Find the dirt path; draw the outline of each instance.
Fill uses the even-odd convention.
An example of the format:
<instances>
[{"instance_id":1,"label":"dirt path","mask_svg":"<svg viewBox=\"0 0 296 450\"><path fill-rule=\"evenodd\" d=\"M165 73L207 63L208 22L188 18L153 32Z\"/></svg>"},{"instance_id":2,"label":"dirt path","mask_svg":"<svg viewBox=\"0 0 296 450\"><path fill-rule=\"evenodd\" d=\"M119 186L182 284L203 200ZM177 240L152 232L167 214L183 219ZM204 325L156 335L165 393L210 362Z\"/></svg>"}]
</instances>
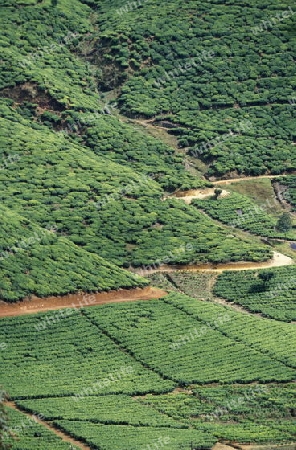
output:
<instances>
[{"instance_id":1,"label":"dirt path","mask_svg":"<svg viewBox=\"0 0 296 450\"><path fill-rule=\"evenodd\" d=\"M208 188L204 189L199 189L184 191L175 192L174 194L167 196L163 197L163 201L169 198L176 198L182 200L184 200L186 204L190 204L191 203L193 199L199 199L203 200L204 199L215 195L215 188ZM222 190L221 195L220 193L219 198L223 198L228 196L231 192L224 190Z\"/></svg>"},{"instance_id":2,"label":"dirt path","mask_svg":"<svg viewBox=\"0 0 296 450\"><path fill-rule=\"evenodd\" d=\"M44 298L44 299L36 297L30 300L25 300L21 302L10 304L4 302L0 302L0 317L4 317L13 316L33 314L35 313L66 308L78 308L88 306L94 306L109 303L113 303L144 300L158 299L168 294L164 291L155 287L147 287L143 289L123 290L113 291L107 293L87 294L74 294L62 296Z\"/></svg>"},{"instance_id":3,"label":"dirt path","mask_svg":"<svg viewBox=\"0 0 296 450\"><path fill-rule=\"evenodd\" d=\"M227 301L221 298L216 297L212 297L211 300L211 302L228 307L230 307L236 311L241 312L239 313L255 316L262 318L267 318L263 314L250 311L244 308L238 304L230 301Z\"/></svg>"},{"instance_id":4,"label":"dirt path","mask_svg":"<svg viewBox=\"0 0 296 450\"><path fill-rule=\"evenodd\" d=\"M43 420L41 420L37 418L33 418L33 415L24 411L21 409L13 402L7 401L9 402L5 402L5 406L6 406L15 410L16 410L26 416L32 421L36 422L45 427L52 432L57 436L63 440L63 441L73 445L81 449L82 450L91 450L91 447L90 447L86 445L81 442L74 439L54 426L51 422L47 422Z\"/></svg>"},{"instance_id":5,"label":"dirt path","mask_svg":"<svg viewBox=\"0 0 296 450\"><path fill-rule=\"evenodd\" d=\"M211 449L214 450L296 450L296 443L284 444L264 444L266 445L250 444L246 445L233 442L234 443L221 444L223 443L218 443Z\"/></svg>"},{"instance_id":6,"label":"dirt path","mask_svg":"<svg viewBox=\"0 0 296 450\"><path fill-rule=\"evenodd\" d=\"M294 263L293 259L282 254L277 252L273 252L273 258L268 261L256 263L257 262L242 262L222 264L212 265L214 264L183 265L161 265L157 269L137 270L133 271L144 276L159 272L171 272L183 270L196 272L200 271L222 273L223 271L230 270L238 271L247 270L253 270L276 267L291 265Z\"/></svg>"},{"instance_id":7,"label":"dirt path","mask_svg":"<svg viewBox=\"0 0 296 450\"><path fill-rule=\"evenodd\" d=\"M225 185L242 181L257 180L263 179L267 179L280 178L284 176L289 176L285 174L280 174L282 175L263 175L257 176L245 177L229 179L215 181L211 181L212 184L217 185ZM291 172L292 173L288 175L295 175L295 173Z\"/></svg>"},{"instance_id":8,"label":"dirt path","mask_svg":"<svg viewBox=\"0 0 296 450\"><path fill-rule=\"evenodd\" d=\"M151 286L143 289L122 290L93 294L74 294L44 298L34 298L15 303L0 302L0 317L10 317L22 315L27 315L42 312L67 308L77 308L94 306L109 303L113 303L135 301L146 301L160 298L168 294L166 291ZM293 259L277 252L273 252L274 256L271 260L259 263L249 262L243 262L223 264L173 265L162 265L155 269L148 270L136 269L132 272L138 273L144 276L159 272L171 272L183 270L197 272L201 271L205 272L220 273L227 270L241 271L242 270L253 270L291 265L294 263Z\"/></svg>"},{"instance_id":9,"label":"dirt path","mask_svg":"<svg viewBox=\"0 0 296 450\"><path fill-rule=\"evenodd\" d=\"M235 450L238 448L232 447L232 446L220 443L218 443L211 449L214 450Z\"/></svg>"}]
</instances>

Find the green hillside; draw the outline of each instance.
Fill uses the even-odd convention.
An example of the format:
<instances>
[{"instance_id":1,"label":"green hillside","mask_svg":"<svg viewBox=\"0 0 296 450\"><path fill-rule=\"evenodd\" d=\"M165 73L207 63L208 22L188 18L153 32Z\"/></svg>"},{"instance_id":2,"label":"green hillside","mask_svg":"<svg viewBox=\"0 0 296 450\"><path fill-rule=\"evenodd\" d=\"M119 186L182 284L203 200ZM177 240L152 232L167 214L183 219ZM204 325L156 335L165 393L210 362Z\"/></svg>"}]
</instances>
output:
<instances>
[{"instance_id":1,"label":"green hillside","mask_svg":"<svg viewBox=\"0 0 296 450\"><path fill-rule=\"evenodd\" d=\"M0 0L0 450L223 450L225 444L228 450L265 450L294 450L296 439L295 427L295 307L296 109L296 5L290 0L172 0L168 2L157 0ZM99 306L75 301L96 294Z\"/></svg>"},{"instance_id":2,"label":"green hillside","mask_svg":"<svg viewBox=\"0 0 296 450\"><path fill-rule=\"evenodd\" d=\"M59 1L56 7L47 0L40 2L16 3L5 1L2 10L2 44L3 48L1 82L3 100L1 104L2 125L1 142L3 169L1 175L2 187L1 199L4 204L42 227L49 222L55 225L58 235L66 237L77 245L120 266L139 266L161 261L172 253L178 254L170 263L219 262L267 259L272 254L267 249L240 236L240 242L194 209L177 203L161 202L163 191L208 186L206 181L193 175L189 156L193 142L184 133L186 120L194 113L194 122L190 123L190 133L196 134L196 122L201 129L209 131L202 138L208 140L215 130L209 117L205 128L199 115L201 102L196 90L215 107L214 90L212 99L202 88L214 86L215 76L222 77L221 65L213 55L202 68L203 76L191 68L159 90L151 77L169 69L181 59L185 61L206 49L210 52L229 55L227 43L219 43L229 20L225 18L221 5L194 5L195 10L202 11L202 19L194 18L192 4L183 5L184 20L177 17L180 4L176 1L168 13L166 5L150 4L122 13L119 3L73 2L70 8L66 0ZM137 111L129 101L151 109L151 102L161 106L161 120L169 120L162 115L170 112L170 121L178 123L178 127L169 128L178 137L180 149L176 149L129 123L124 123L118 112L131 116ZM235 72L244 53L234 46L232 64L227 64L227 71ZM250 116L222 118L230 126L251 120ZM210 47L206 29L214 22L215 46ZM177 249L187 244L194 245L191 254L179 255ZM250 5L248 13L260 18L261 8ZM222 115L240 113L244 108L222 110ZM239 130L239 139L245 139L244 132L253 133L253 127ZM159 32L157 25L168 16L170 21ZM145 79L145 97L137 90ZM232 12L239 15L246 11L237 5ZM238 40L235 27L241 24L237 20L230 33ZM277 40L284 39L284 29L279 29ZM288 61L282 75L290 76ZM157 23L150 25L157 7ZM211 73L210 84L202 79ZM159 116L159 106L155 106L154 115ZM178 119L180 114L187 115L183 122ZM258 71L258 62L255 57L253 64ZM176 93L178 101L171 105ZM170 45L172 35L175 46Z\"/></svg>"},{"instance_id":3,"label":"green hillside","mask_svg":"<svg viewBox=\"0 0 296 450\"><path fill-rule=\"evenodd\" d=\"M132 117L155 117L155 125L165 123L171 132L178 136L180 146L185 147L190 156L204 159L208 166L207 175L222 175L231 171L257 175L267 172L278 173L295 169L295 152L292 144L295 140L295 109L290 101L295 91L295 75L294 64L296 39L289 31L296 20L291 2L266 1L251 1L247 4L235 1L225 3L214 0L206 2L192 0L185 3L178 0L167 3L159 1L148 2L138 8L125 6L119 1L87 1L98 13L102 38L97 41L98 60L125 70L126 81L121 91L119 102L122 112ZM102 71L101 86L107 90L120 84L120 80L110 80L107 72Z\"/></svg>"},{"instance_id":4,"label":"green hillside","mask_svg":"<svg viewBox=\"0 0 296 450\"><path fill-rule=\"evenodd\" d=\"M33 224L27 219L0 205L1 228L0 261L1 278L0 283L0 293L1 299L12 302L34 295L45 297L53 294L60 295L80 291L92 292L99 291L107 291L124 287L128 288L146 285L145 280L131 274L118 268L102 258L77 246L64 237L58 237L48 223L48 228L42 228Z\"/></svg>"},{"instance_id":5,"label":"green hillside","mask_svg":"<svg viewBox=\"0 0 296 450\"><path fill-rule=\"evenodd\" d=\"M210 262L219 262L245 260L255 261L267 259L271 256L270 250L259 244L255 244L248 238L236 238L191 206L187 206L174 199L162 201L163 189L152 176L133 170L127 166L111 160L105 156L96 154L82 143L69 139L67 135L55 132L44 125L32 122L17 111L4 100L1 107L2 114L0 136L4 167L0 174L1 200L6 207L20 214L35 224L43 228L50 224L56 228L56 235L71 241L84 250L104 258L113 263L124 267L147 265L168 260L172 263ZM56 290L56 286L49 293L54 294L67 291ZM116 279L114 286L121 286ZM26 292L31 291L26 286Z\"/></svg>"},{"instance_id":6,"label":"green hillside","mask_svg":"<svg viewBox=\"0 0 296 450\"><path fill-rule=\"evenodd\" d=\"M267 209L267 205L262 205L258 207L249 197L234 192L226 197L218 199L212 198L205 200L194 200L192 204L203 210L209 215L227 225L245 230L257 235L262 236L282 238L286 238L291 240L296 238L295 230L289 230L288 234L277 230L277 219L270 214L269 214L263 209Z\"/></svg>"},{"instance_id":7,"label":"green hillside","mask_svg":"<svg viewBox=\"0 0 296 450\"><path fill-rule=\"evenodd\" d=\"M250 311L258 313L263 313L265 316L279 320L290 322L295 321L296 317L296 298L295 294L296 286L295 266L289 267L269 269L263 273L265 277L259 278L257 271L246 271L242 273L226 272L219 276L214 289L216 295L239 304L246 308Z\"/></svg>"}]
</instances>

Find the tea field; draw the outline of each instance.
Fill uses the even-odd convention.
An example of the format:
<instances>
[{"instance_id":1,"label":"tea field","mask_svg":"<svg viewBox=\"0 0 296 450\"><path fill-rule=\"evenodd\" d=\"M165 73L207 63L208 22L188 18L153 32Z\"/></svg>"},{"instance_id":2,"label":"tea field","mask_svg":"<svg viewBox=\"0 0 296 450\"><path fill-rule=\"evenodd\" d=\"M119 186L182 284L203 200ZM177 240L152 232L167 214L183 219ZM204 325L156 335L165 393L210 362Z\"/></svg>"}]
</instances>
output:
<instances>
[{"instance_id":1,"label":"tea field","mask_svg":"<svg viewBox=\"0 0 296 450\"><path fill-rule=\"evenodd\" d=\"M295 239L296 235L295 230L292 230L287 233L280 232L277 228L277 219L269 214L265 210L265 205L257 206L249 197L233 192L232 194L222 198L212 198L204 200L193 200L192 204L206 212L211 217L229 226L239 228L257 235L262 236L277 238Z\"/></svg>"},{"instance_id":2,"label":"tea field","mask_svg":"<svg viewBox=\"0 0 296 450\"><path fill-rule=\"evenodd\" d=\"M38 414L33 413L31 416L25 416L21 413L10 408L6 409L8 415L10 432L14 437L14 439L7 439L11 445L11 450L46 450L50 449L63 450L69 450L69 444L57 436L54 432L49 430L37 422ZM72 445L72 446L72 450L77 450L80 448Z\"/></svg>"},{"instance_id":3,"label":"tea field","mask_svg":"<svg viewBox=\"0 0 296 450\"><path fill-rule=\"evenodd\" d=\"M92 258L97 255L120 267L148 265L156 262L187 263L198 261L224 262L242 260L260 261L268 259L271 255L270 249L262 245L253 243L251 239L229 237L227 231L190 205L182 205L175 199L162 201L163 190L157 181L126 166L112 161L104 156L94 154L90 149L70 140L64 135L53 132L43 125L31 123L3 100L1 110L3 114L0 140L3 146L3 155L7 154L5 150L8 146L17 157L0 172L1 199L3 206L17 213L32 223L32 227L37 226L44 228L49 225L55 228L55 235L73 243ZM46 295L77 291L82 283L78 281L69 288L67 281L63 288L57 288L57 284L48 282L44 288L40 281L39 294ZM35 293L27 276L19 279L20 288L12 289L11 297L20 298L22 292ZM93 291L93 284L90 280L84 282L84 289ZM113 286L124 287L124 275L122 280L114 281ZM27 271L35 270L35 260L31 259ZM11 264L21 255L6 260ZM5 290L1 298L8 298ZM3 241L3 251L8 248ZM97 290L101 289L98 282Z\"/></svg>"},{"instance_id":4,"label":"tea field","mask_svg":"<svg viewBox=\"0 0 296 450\"><path fill-rule=\"evenodd\" d=\"M174 271L174 266L244 262L269 265L274 250L294 256L291 241L295 240L296 171L295 88L296 35L295 31L296 5L290 0L207 0L138 1L110 0L0 0L0 307L21 314L0 319L0 449L8 450L211 450L216 443L238 446L245 444L295 444L295 347L295 265L262 270L211 272ZM31 300L37 295L42 308L48 308L48 297L101 292L118 291L110 304L30 314ZM232 182L228 195L186 203L175 197L191 189L217 188L220 177L228 181L243 178L238 190ZM159 286L168 293L162 299L129 302L124 290L150 286ZM8 429L16 438L6 436L3 446L3 392L7 392ZM277 221L284 211L290 211L293 227L284 234ZM168 273L155 273L162 265L171 265ZM275 209L265 201L274 198ZM33 419L38 413L43 419L38 423ZM148 273L147 279L134 273Z\"/></svg>"},{"instance_id":5,"label":"tea field","mask_svg":"<svg viewBox=\"0 0 296 450\"><path fill-rule=\"evenodd\" d=\"M296 283L295 266L290 267L283 267L265 270L263 273L269 278L258 278L258 271L246 271L238 273L234 272L225 272L218 277L214 289L214 294L227 300L239 304L251 312L256 313L260 313L267 317L282 321L291 322L296 320Z\"/></svg>"},{"instance_id":6,"label":"tea field","mask_svg":"<svg viewBox=\"0 0 296 450\"><path fill-rule=\"evenodd\" d=\"M147 281L131 274L110 263L97 255L93 254L74 244L66 238L57 236L54 228L49 224L44 228L38 226L4 206L0 206L1 223L0 240L0 266L1 270L0 287L0 298L9 302L15 302L34 295L45 297L53 293L60 295L80 291L88 292L101 290L108 291L112 289L140 287L146 285Z\"/></svg>"},{"instance_id":7,"label":"tea field","mask_svg":"<svg viewBox=\"0 0 296 450\"><path fill-rule=\"evenodd\" d=\"M231 172L258 175L270 172L275 174L295 170L295 150L293 146L295 139L295 104L291 101L295 95L294 61L296 39L292 31L295 27L295 14L292 2L258 1L253 0L247 4L236 1L230 5L212 0L208 2L196 1L164 3L160 1L149 2L141 7L125 12L120 2L88 0L88 4L99 13L98 22L103 36L94 44L95 56L91 55L88 59L117 67L122 79L111 78L108 72L103 69L99 80L101 88L107 90L121 85L121 92L118 100L121 112L131 117L153 118L155 126L166 126L169 132L178 137L179 143L192 158L202 159L207 165L206 176L220 176ZM101 48L105 52L100 55Z\"/></svg>"},{"instance_id":8,"label":"tea field","mask_svg":"<svg viewBox=\"0 0 296 450\"><path fill-rule=\"evenodd\" d=\"M7 349L0 353L3 388L9 387L10 394L20 411L42 415L47 423L95 449L135 449L166 440L170 449L189 449L191 442L199 448L210 449L219 439L224 439L261 443L292 442L295 437L293 414L295 366L295 336L293 325L245 315L226 307L208 302L203 302L178 293L172 293L162 299L148 302L135 302L80 309L74 316L60 319L43 330L35 326L49 313L1 319L0 341L7 343Z\"/></svg>"},{"instance_id":9,"label":"tea field","mask_svg":"<svg viewBox=\"0 0 296 450\"><path fill-rule=\"evenodd\" d=\"M277 181L285 187L283 196L286 201L291 204L293 212L294 210L295 212L296 200L296 177L294 176L288 176L290 177L285 177L278 179L280 180L275 180Z\"/></svg>"}]
</instances>

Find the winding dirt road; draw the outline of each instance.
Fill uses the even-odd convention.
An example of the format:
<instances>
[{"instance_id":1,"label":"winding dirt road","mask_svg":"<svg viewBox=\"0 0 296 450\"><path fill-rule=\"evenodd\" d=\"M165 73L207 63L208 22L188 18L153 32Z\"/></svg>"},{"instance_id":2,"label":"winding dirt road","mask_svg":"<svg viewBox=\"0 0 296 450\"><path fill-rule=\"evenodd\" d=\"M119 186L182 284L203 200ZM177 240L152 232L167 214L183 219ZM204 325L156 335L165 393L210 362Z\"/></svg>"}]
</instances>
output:
<instances>
[{"instance_id":1,"label":"winding dirt road","mask_svg":"<svg viewBox=\"0 0 296 450\"><path fill-rule=\"evenodd\" d=\"M212 184L217 185L225 185L242 181L256 180L265 179L269 179L280 178L284 176L289 176L285 174L280 174L282 175L261 175L257 176L245 177L229 179L213 181L211 181ZM288 175L295 175L295 173L294 172L290 172L292 173Z\"/></svg>"},{"instance_id":2,"label":"winding dirt road","mask_svg":"<svg viewBox=\"0 0 296 450\"><path fill-rule=\"evenodd\" d=\"M238 262L223 264L216 264L218 265L210 264L186 265L162 265L155 269L147 270L134 270L134 273L140 274L142 276L147 276L147 275L159 272L171 272L183 270L197 272L201 271L204 272L212 272L221 273L227 270L239 271L246 270L256 270L275 267L286 266L294 264L293 259L282 254L277 252L273 252L273 259L263 262Z\"/></svg>"},{"instance_id":3,"label":"winding dirt road","mask_svg":"<svg viewBox=\"0 0 296 450\"><path fill-rule=\"evenodd\" d=\"M146 301L161 298L168 294L167 292L158 288L149 286L143 289L121 290L102 293L90 294L73 294L62 296L49 297L45 299L36 297L21 302L13 303L0 302L0 317L10 317L22 315L27 315L42 312L67 308L77 308L95 306L110 303L137 301ZM148 270L136 269L132 272L145 276L159 272L171 272L183 270L197 272L208 272L221 273L227 270L241 271L244 270L253 270L291 265L295 262L291 258L277 252L273 252L274 254L272 259L268 261L259 263L249 262L242 262L212 265L214 264L184 265L162 265L155 269Z\"/></svg>"},{"instance_id":4,"label":"winding dirt road","mask_svg":"<svg viewBox=\"0 0 296 450\"><path fill-rule=\"evenodd\" d=\"M168 294L166 292L158 288L149 286L143 289L122 290L92 294L73 294L62 296L43 298L36 297L29 300L25 300L21 302L13 303L0 302L0 318L4 317L33 314L40 312L55 310L66 308L77 308L94 306L109 303L113 303L135 301L139 300L143 301L160 298Z\"/></svg>"},{"instance_id":5,"label":"winding dirt road","mask_svg":"<svg viewBox=\"0 0 296 450\"><path fill-rule=\"evenodd\" d=\"M87 303L87 300L83 301L84 297L91 297L83 294L74 294L62 296L50 297L45 299L34 297L32 299L12 304L0 301L0 318L5 317L32 314L46 311L77 307L94 306L109 303L156 299L167 295L166 291L153 287L147 287L143 289L122 290L93 294L91 303ZM259 263L247 262L243 262L222 264L176 265L162 265L155 269L145 270L139 268L132 271L144 276L159 272L171 272L180 270L193 271L213 272L220 273L227 270L241 271L242 270L253 270L276 267L285 266L294 264L293 259L277 252L273 252L273 258L268 261ZM186 203L191 203L192 199L197 198L201 199L209 196L213 194L214 188L209 189L200 189L175 193L170 195L186 201ZM225 185L241 181L254 180L265 178L269 179L282 177L284 175L263 175L259 176L238 178L214 181L214 185ZM222 196L230 195L228 191L223 190Z\"/></svg>"}]
</instances>

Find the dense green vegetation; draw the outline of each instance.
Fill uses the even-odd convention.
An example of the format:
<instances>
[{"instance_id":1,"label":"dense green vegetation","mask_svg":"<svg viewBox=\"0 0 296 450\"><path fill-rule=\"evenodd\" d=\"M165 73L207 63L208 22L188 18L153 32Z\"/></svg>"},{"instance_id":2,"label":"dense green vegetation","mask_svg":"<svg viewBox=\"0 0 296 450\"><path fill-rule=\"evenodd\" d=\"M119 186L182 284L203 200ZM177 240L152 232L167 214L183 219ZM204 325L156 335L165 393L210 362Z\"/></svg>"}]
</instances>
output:
<instances>
[{"instance_id":1,"label":"dense green vegetation","mask_svg":"<svg viewBox=\"0 0 296 450\"><path fill-rule=\"evenodd\" d=\"M183 427L168 415L164 415L149 406L140 403L130 396L126 395L99 395L81 398L78 402L73 402L73 397L49 398L44 398L37 400L23 400L17 401L17 405L24 410L30 411L37 410L42 413L46 420L68 420L85 421L97 423L139 426L166 427L179 428Z\"/></svg>"},{"instance_id":2,"label":"dense green vegetation","mask_svg":"<svg viewBox=\"0 0 296 450\"><path fill-rule=\"evenodd\" d=\"M296 285L295 266L291 267L282 267L265 270L264 273L273 275L267 283L258 277L258 271L230 272L225 272L219 276L214 288L214 293L218 296L241 305L245 308L252 312L261 313L265 316L279 320L286 321L296 321Z\"/></svg>"},{"instance_id":3,"label":"dense green vegetation","mask_svg":"<svg viewBox=\"0 0 296 450\"><path fill-rule=\"evenodd\" d=\"M34 410L31 417L27 416L17 411L7 408L7 412L9 421L9 429L13 436L5 438L5 443L10 446L6 448L13 450L46 450L50 449L63 450L69 450L69 443L62 441L62 439L56 436L54 432L49 430L37 422L38 416ZM72 445L72 450L78 450L78 447Z\"/></svg>"},{"instance_id":4,"label":"dense green vegetation","mask_svg":"<svg viewBox=\"0 0 296 450\"><path fill-rule=\"evenodd\" d=\"M192 386L189 390L172 395L171 393L157 396L148 395L140 399L143 404L151 406L174 418L197 429L206 429L212 432L215 436L240 442L265 442L269 439L275 442L288 439L288 436L294 436L293 420L292 418L295 395L293 384L283 384L280 389L277 385L264 385L256 384L250 385L202 386Z\"/></svg>"},{"instance_id":5,"label":"dense green vegetation","mask_svg":"<svg viewBox=\"0 0 296 450\"><path fill-rule=\"evenodd\" d=\"M287 1L189 0L127 2L111 0L1 0L0 33L0 300L15 302L27 298L141 287L151 283L171 292L162 299L89 308L67 308L54 312L0 319L0 381L20 411L7 408L10 429L18 440L6 439L12 450L67 450L71 445L26 415L39 414L51 425L96 450L190 450L210 450L216 442L264 444L295 442L295 309L295 265L263 271L212 273L169 272L155 273L145 280L130 271L147 272L164 264L224 263L242 261L268 261L274 249L242 230L264 237L295 239L295 229L288 230L289 217L281 214L296 206L295 97L295 36L291 33L296 17ZM273 183L282 207L258 209L257 205L274 195L270 184L260 189L230 186L231 195L223 198L217 184L214 198L186 204L174 196L180 191L211 187L214 178L266 174L281 174ZM288 16L274 23L267 21L288 12ZM3 423L0 412L0 449ZM244 314L232 302L244 307Z\"/></svg>"},{"instance_id":6,"label":"dense green vegetation","mask_svg":"<svg viewBox=\"0 0 296 450\"><path fill-rule=\"evenodd\" d=\"M188 315L208 324L212 323L219 332L239 343L249 346L253 349L271 357L273 360L277 360L292 367L295 367L296 361L295 355L291 355L291 350L295 336L293 325L276 322L273 320L263 320L253 315L242 314L232 309L227 310L227 314L225 317L225 308L215 304L199 302L188 297L182 297L183 302L178 295L172 295L164 300L167 301L180 311L184 311ZM254 375L253 372L250 376Z\"/></svg>"},{"instance_id":7,"label":"dense green vegetation","mask_svg":"<svg viewBox=\"0 0 296 450\"><path fill-rule=\"evenodd\" d=\"M275 237L283 238L286 237L292 239L296 237L295 232L291 231L285 234L282 230L277 229L277 220L265 211L267 207L266 205L258 206L248 197L234 192L232 194L222 198L212 198L204 200L193 200L192 204L203 210L212 217L227 225L240 228L260 236Z\"/></svg>"},{"instance_id":8,"label":"dense green vegetation","mask_svg":"<svg viewBox=\"0 0 296 450\"><path fill-rule=\"evenodd\" d=\"M246 8L236 5L231 13L236 17L229 30L225 6L214 2L205 5L201 2L182 5L177 1L169 7L156 2L128 10L119 2L73 1L61 0L54 8L50 0L16 4L7 0L2 7L1 24L2 66L0 82L1 110L1 131L0 142L1 168L0 179L2 204L31 221L32 225L44 228L48 222L56 227L58 236L121 267L168 263L223 262L243 260L256 261L269 259L270 250L253 242L232 237L223 229L192 207L172 201L161 202L164 192L206 186L207 182L191 175L187 168L188 156L127 123L118 114L153 116L165 127L175 124L170 130L179 137L179 147L186 147L188 154L205 141L222 135L222 149L211 146L198 156L210 164L209 173L241 172L260 173L271 169L274 173L292 169L294 162L290 142L293 138L293 107L282 100L292 95L293 85L292 70L294 43L286 38L283 24L271 31L272 43L264 32L254 36L251 17L259 21L264 13L264 3ZM39 295L77 291L81 282L64 281L56 286L44 282ZM20 281L20 286L2 294L2 298L18 299L25 295L38 292L29 282L29 288ZM198 64L174 74L168 82L158 80L177 65L186 62L200 58ZM250 224L250 231L259 233L258 226L266 230L265 234L273 236L273 219L265 216L260 225ZM241 61L247 57L251 70L242 69ZM83 289L94 290L92 281L83 283ZM191 252L178 251L188 244L194 246ZM219 108L234 104L240 104L241 108ZM285 4L274 6L274 10L285 10ZM231 127L235 135L224 139ZM278 83L281 89L279 97L274 94ZM221 213L219 218L222 222L229 219ZM209 30L216 35L214 43L209 34ZM269 155L262 166L262 154ZM114 288L126 284L114 281ZM248 45L240 45L241 39L248 40ZM249 18L242 26L242 16ZM261 57L256 50L259 45L262 53Z\"/></svg>"},{"instance_id":9,"label":"dense green vegetation","mask_svg":"<svg viewBox=\"0 0 296 450\"><path fill-rule=\"evenodd\" d=\"M293 212L294 211L296 210L296 176L287 176L289 177L284 177L276 180L273 182L279 182L284 188L283 197L287 202L291 204Z\"/></svg>"},{"instance_id":10,"label":"dense green vegetation","mask_svg":"<svg viewBox=\"0 0 296 450\"><path fill-rule=\"evenodd\" d=\"M109 307L99 310L91 308L84 313L93 320L97 326L130 351L139 359L158 372L180 384L226 382L249 382L254 380L269 381L282 379L288 381L294 371L284 365L295 366L296 361L287 347L288 343L292 346L295 338L293 330L288 324L275 324L271 321L262 321L250 316L245 319L241 314L210 303L198 302L188 297L175 293L159 301L153 301L144 304L120 305L116 308ZM273 348L272 345L280 332L285 336L286 342ZM248 355L248 360L253 367L252 374L246 369L246 351ZM186 352L180 342L181 336L185 336ZM265 330L268 337L259 332L260 327ZM219 365L219 372L214 369ZM221 320L216 323L218 316ZM246 324L250 321L250 327Z\"/></svg>"},{"instance_id":11,"label":"dense green vegetation","mask_svg":"<svg viewBox=\"0 0 296 450\"><path fill-rule=\"evenodd\" d=\"M128 354L121 351L120 347L104 333L101 332L78 312L55 322L54 321L45 329L38 327L46 317L46 313L35 316L6 319L2 320L1 342L6 342L10 352L0 352L2 374L1 375L4 387L9 386L11 398L22 398L56 396L73 396L73 401L86 393L83 389L90 389L85 395L93 393L100 394L117 393L136 394L150 392L166 392L174 386L173 382L164 380L156 373L148 369ZM104 381L103 385L95 385L100 380ZM32 373L34 373L34 384L32 384ZM110 377L113 373L115 381ZM11 380L11 373L15 374ZM24 339L19 338L24 335Z\"/></svg>"},{"instance_id":12,"label":"dense green vegetation","mask_svg":"<svg viewBox=\"0 0 296 450\"><path fill-rule=\"evenodd\" d=\"M170 440L167 448L188 450L192 442L198 448L208 449L221 438L243 442L269 443L294 441L293 398L295 394L292 381L295 376L295 337L293 325L241 314L229 308L207 302L202 302L173 292L162 300L108 305L81 310L71 317L65 318L43 330L35 326L49 314L43 314L3 319L0 340L6 342L10 351L0 352L0 358L4 387L10 386L11 395L18 407L30 413L41 414L44 419L90 445L106 450L145 447L167 436ZM34 371L34 385L30 380ZM11 372L16 377L11 380ZM281 389L276 383L281 382Z\"/></svg>"},{"instance_id":13,"label":"dense green vegetation","mask_svg":"<svg viewBox=\"0 0 296 450\"><path fill-rule=\"evenodd\" d=\"M158 445L172 450L189 449L191 444L196 444L201 449L209 449L216 440L213 435L202 430L194 430L190 429L182 430L160 428L124 426L118 427L118 426L94 424L82 422L70 421L58 421L57 424L63 429L70 433L74 436L85 439L89 445L97 445L103 450L138 450L140 447L149 449L148 445L153 446Z\"/></svg>"},{"instance_id":14,"label":"dense green vegetation","mask_svg":"<svg viewBox=\"0 0 296 450\"><path fill-rule=\"evenodd\" d=\"M54 133L42 125L32 124L8 106L2 104L2 109L5 119L1 119L2 124L0 135L4 156L8 147L13 155L17 155L18 159L10 163L0 174L1 199L3 204L42 227L52 223L56 228L58 236L66 237L77 245L114 263L122 266L150 264L167 258L169 262L188 263L195 261L212 261L261 260L270 258L270 250L261 246L227 236L227 232L215 224L194 208L173 200L161 201L162 190L158 183L149 177L134 171L127 167L111 161L102 156L97 156L89 149L75 142L69 141L65 135ZM192 251L183 251L187 244L192 246ZM59 293L53 289L51 293Z\"/></svg>"},{"instance_id":15,"label":"dense green vegetation","mask_svg":"<svg viewBox=\"0 0 296 450\"><path fill-rule=\"evenodd\" d=\"M179 145L188 149L188 153L204 160L208 165L208 175L221 175L231 171L256 175L269 171L276 173L295 169L295 152L292 144L295 139L295 109L289 102L295 88L294 63L296 41L289 32L289 26L294 19L288 7L290 3L263 0L258 3L254 0L245 5L235 1L231 6L214 0L206 3L193 0L185 3L178 0L168 4L158 1L145 3L142 7L129 8L118 1L106 1L86 0L99 13L98 20L101 33L94 47L98 57L89 58L120 70L121 78L110 77L109 72L103 69L101 73L100 86L106 90L124 83L119 100L121 111L128 116L155 117L157 123L165 123L171 132L179 136ZM264 28L262 21L289 12L285 20L278 20L277 25ZM251 123L251 127L243 128L242 123L247 120ZM121 73L125 70L125 77Z\"/></svg>"},{"instance_id":16,"label":"dense green vegetation","mask_svg":"<svg viewBox=\"0 0 296 450\"><path fill-rule=\"evenodd\" d=\"M264 443L272 437L274 442L285 441L294 436L294 430L292 417L295 394L292 384L284 384L280 390L277 385L264 385L256 384L243 386L237 385L215 386L208 387L192 386L190 391L179 392L156 395L148 395L131 399L125 396L118 396L92 397L83 402L72 411L73 407L68 398L17 401L21 408L31 411L35 408L45 416L47 420L52 419L66 430L79 437L89 436L91 442L96 442L95 437L88 434L89 430L95 430L104 437L106 432L112 430L111 426L120 423L123 433L113 426L113 434L117 439L122 439L121 446L129 437L130 425L136 426L142 441L144 431L141 427L143 423L150 427L156 427L157 432L163 427L163 433L168 436L180 436L184 448L189 448L186 440L189 426L203 434L192 434L195 443L201 445L207 433L211 433L216 437L237 440L241 439ZM90 425L98 423L110 426L97 428ZM70 424L72 422L79 426L79 433ZM130 412L131 406L137 417ZM182 429L178 434L174 428ZM61 421L60 417L67 419ZM118 403L118 409L114 406ZM159 422L155 423L156 417Z\"/></svg>"},{"instance_id":17,"label":"dense green vegetation","mask_svg":"<svg viewBox=\"0 0 296 450\"><path fill-rule=\"evenodd\" d=\"M9 425L8 424L9 421L7 411L5 407L4 403L7 399L7 397L6 393L2 390L1 392L0 390L0 449L3 450L7 450L9 449L9 445L6 441L10 436L11 438L11 433L8 432Z\"/></svg>"},{"instance_id":18,"label":"dense green vegetation","mask_svg":"<svg viewBox=\"0 0 296 450\"><path fill-rule=\"evenodd\" d=\"M198 178L193 178L189 173L185 171L184 160L184 155L176 153L174 149L152 137L137 130L130 125L124 124L115 117L107 117L102 115L95 119L90 120L90 124L85 131L85 143L93 150L95 154L103 156L125 166L129 166L134 170L148 174L162 186L166 190L171 191L177 188L188 189L191 187L202 187L210 184ZM74 120L88 121L87 117L91 118L93 116L78 114L72 116Z\"/></svg>"},{"instance_id":19,"label":"dense green vegetation","mask_svg":"<svg viewBox=\"0 0 296 450\"><path fill-rule=\"evenodd\" d=\"M143 279L118 268L102 258L77 246L64 237L58 237L48 223L48 228L43 228L34 225L27 219L0 205L0 268L1 272L0 285L0 298L12 302L34 295L45 297L54 293L60 295L80 291L107 291L124 287L129 288L143 286L148 283Z\"/></svg>"}]
</instances>

